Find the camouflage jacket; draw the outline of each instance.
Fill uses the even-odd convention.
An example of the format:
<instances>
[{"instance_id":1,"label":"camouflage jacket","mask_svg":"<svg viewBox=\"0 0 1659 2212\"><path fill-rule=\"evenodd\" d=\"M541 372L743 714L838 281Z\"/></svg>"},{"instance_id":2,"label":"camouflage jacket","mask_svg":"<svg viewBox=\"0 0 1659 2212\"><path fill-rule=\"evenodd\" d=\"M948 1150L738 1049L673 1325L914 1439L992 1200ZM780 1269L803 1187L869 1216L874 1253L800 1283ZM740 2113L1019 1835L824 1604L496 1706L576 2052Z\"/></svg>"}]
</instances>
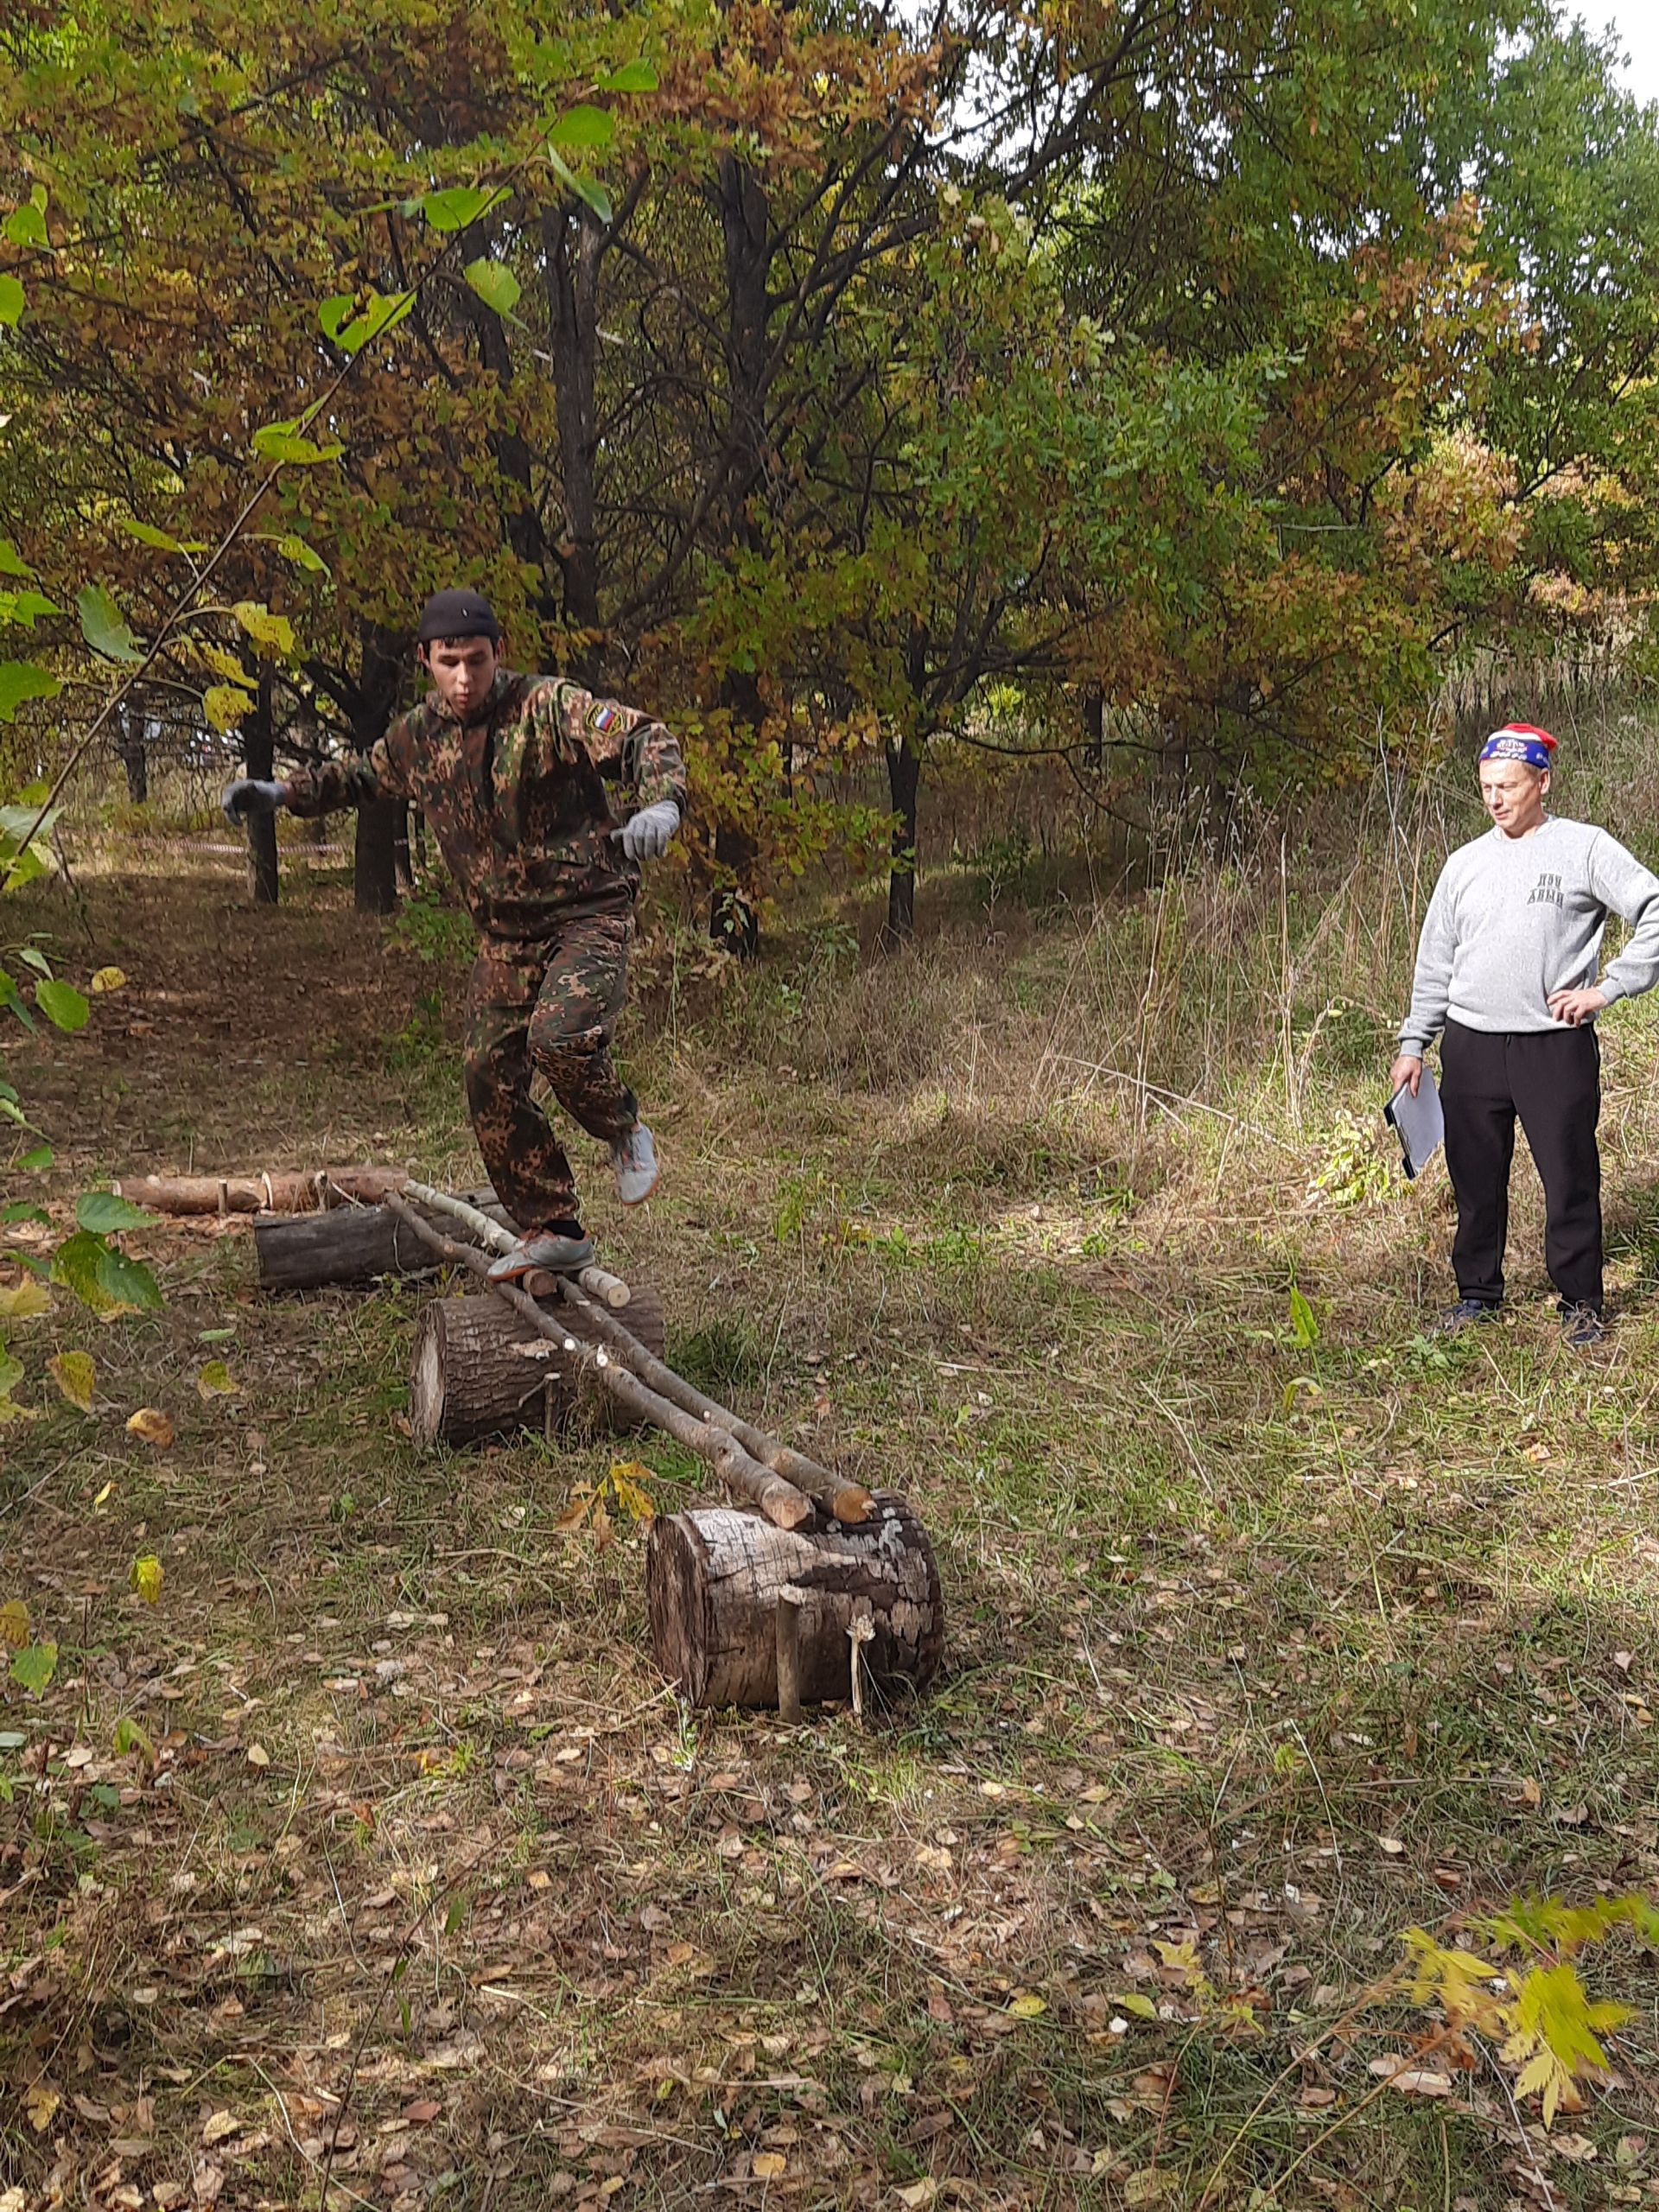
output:
<instances>
[{"instance_id":1,"label":"camouflage jacket","mask_svg":"<svg viewBox=\"0 0 1659 2212\"><path fill-rule=\"evenodd\" d=\"M392 724L370 753L294 773L287 779L288 804L297 816L312 817L378 798L410 800L423 810L476 924L488 935L518 940L544 938L569 911L626 904L637 890L640 874L610 834L628 810L613 813L606 785L631 785L641 806L671 798L685 810L685 774L679 747L665 727L641 711L594 696L566 679L502 671L479 717L462 728L435 693Z\"/></svg>"}]
</instances>

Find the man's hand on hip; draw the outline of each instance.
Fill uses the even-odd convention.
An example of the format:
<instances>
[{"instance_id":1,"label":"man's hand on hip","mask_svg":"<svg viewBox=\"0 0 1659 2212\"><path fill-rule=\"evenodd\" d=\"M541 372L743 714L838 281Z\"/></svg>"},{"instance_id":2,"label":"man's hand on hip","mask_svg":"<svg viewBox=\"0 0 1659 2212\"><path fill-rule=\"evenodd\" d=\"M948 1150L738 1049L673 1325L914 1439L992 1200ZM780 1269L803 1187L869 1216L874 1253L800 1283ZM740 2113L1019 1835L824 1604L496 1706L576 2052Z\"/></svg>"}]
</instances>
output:
<instances>
[{"instance_id":1,"label":"man's hand on hip","mask_svg":"<svg viewBox=\"0 0 1659 2212\"><path fill-rule=\"evenodd\" d=\"M287 802L287 785L282 782L244 778L234 779L226 786L221 796L222 810L232 827L242 828L250 816L274 813Z\"/></svg>"},{"instance_id":2,"label":"man's hand on hip","mask_svg":"<svg viewBox=\"0 0 1659 2212\"><path fill-rule=\"evenodd\" d=\"M1591 1020L1609 1004L1601 989L1592 987L1560 990L1550 995L1548 1001L1550 1012L1559 1020L1573 1027L1579 1027Z\"/></svg>"},{"instance_id":3,"label":"man's hand on hip","mask_svg":"<svg viewBox=\"0 0 1659 2212\"><path fill-rule=\"evenodd\" d=\"M1396 1096L1402 1087L1408 1087L1414 1096L1418 1095L1425 1062L1421 1055L1402 1052L1394 1060L1389 1075L1389 1096Z\"/></svg>"},{"instance_id":4,"label":"man's hand on hip","mask_svg":"<svg viewBox=\"0 0 1659 2212\"><path fill-rule=\"evenodd\" d=\"M636 812L613 836L617 836L628 860L637 861L660 858L680 826L681 816L678 805L672 800L664 800Z\"/></svg>"}]
</instances>

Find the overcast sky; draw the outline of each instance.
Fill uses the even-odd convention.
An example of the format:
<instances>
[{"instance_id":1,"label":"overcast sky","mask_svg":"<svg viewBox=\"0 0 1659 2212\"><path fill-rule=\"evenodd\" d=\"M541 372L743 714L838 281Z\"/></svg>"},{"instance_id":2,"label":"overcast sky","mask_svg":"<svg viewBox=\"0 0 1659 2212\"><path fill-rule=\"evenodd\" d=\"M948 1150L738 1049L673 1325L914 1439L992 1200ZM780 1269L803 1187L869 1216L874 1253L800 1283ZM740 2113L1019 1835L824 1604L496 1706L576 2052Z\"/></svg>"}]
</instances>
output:
<instances>
[{"instance_id":1,"label":"overcast sky","mask_svg":"<svg viewBox=\"0 0 1659 2212\"><path fill-rule=\"evenodd\" d=\"M1659 0L1567 0L1566 13L1580 15L1593 29L1611 29L1628 57L1624 75L1631 91L1643 100L1659 100Z\"/></svg>"}]
</instances>

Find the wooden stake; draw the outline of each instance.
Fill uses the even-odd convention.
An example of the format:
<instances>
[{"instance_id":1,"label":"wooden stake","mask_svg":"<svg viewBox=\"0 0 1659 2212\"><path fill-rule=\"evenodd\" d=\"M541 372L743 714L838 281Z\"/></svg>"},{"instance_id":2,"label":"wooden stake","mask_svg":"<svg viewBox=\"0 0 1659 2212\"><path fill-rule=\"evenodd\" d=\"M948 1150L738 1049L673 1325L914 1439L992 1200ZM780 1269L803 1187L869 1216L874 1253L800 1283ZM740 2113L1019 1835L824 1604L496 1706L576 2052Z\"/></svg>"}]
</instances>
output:
<instances>
[{"instance_id":1,"label":"wooden stake","mask_svg":"<svg viewBox=\"0 0 1659 2212\"><path fill-rule=\"evenodd\" d=\"M803 1719L800 1672L801 1609L810 1602L810 1592L791 1584L777 1592L775 1619L778 1706L780 1719L788 1725L798 1725Z\"/></svg>"}]
</instances>

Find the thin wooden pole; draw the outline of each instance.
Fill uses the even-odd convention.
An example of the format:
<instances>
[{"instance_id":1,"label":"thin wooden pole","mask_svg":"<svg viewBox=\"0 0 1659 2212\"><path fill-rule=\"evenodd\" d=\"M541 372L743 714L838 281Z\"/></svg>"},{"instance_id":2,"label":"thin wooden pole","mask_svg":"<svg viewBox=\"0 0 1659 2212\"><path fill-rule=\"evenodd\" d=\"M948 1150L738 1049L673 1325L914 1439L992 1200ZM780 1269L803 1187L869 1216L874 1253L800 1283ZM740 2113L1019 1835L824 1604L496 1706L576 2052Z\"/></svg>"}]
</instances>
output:
<instances>
[{"instance_id":1,"label":"thin wooden pole","mask_svg":"<svg viewBox=\"0 0 1659 2212\"><path fill-rule=\"evenodd\" d=\"M816 1517L814 1503L807 1495L753 1459L730 1433L694 1417L643 1383L631 1370L616 1363L603 1347L584 1344L558 1325L515 1285L498 1282L488 1287L512 1306L537 1332L558 1345L634 1417L664 1431L714 1468L728 1484L779 1528L793 1530ZM444 1236L398 1194L388 1194L385 1203L423 1243L448 1263L467 1268L487 1282L489 1261L480 1249Z\"/></svg>"}]
</instances>

